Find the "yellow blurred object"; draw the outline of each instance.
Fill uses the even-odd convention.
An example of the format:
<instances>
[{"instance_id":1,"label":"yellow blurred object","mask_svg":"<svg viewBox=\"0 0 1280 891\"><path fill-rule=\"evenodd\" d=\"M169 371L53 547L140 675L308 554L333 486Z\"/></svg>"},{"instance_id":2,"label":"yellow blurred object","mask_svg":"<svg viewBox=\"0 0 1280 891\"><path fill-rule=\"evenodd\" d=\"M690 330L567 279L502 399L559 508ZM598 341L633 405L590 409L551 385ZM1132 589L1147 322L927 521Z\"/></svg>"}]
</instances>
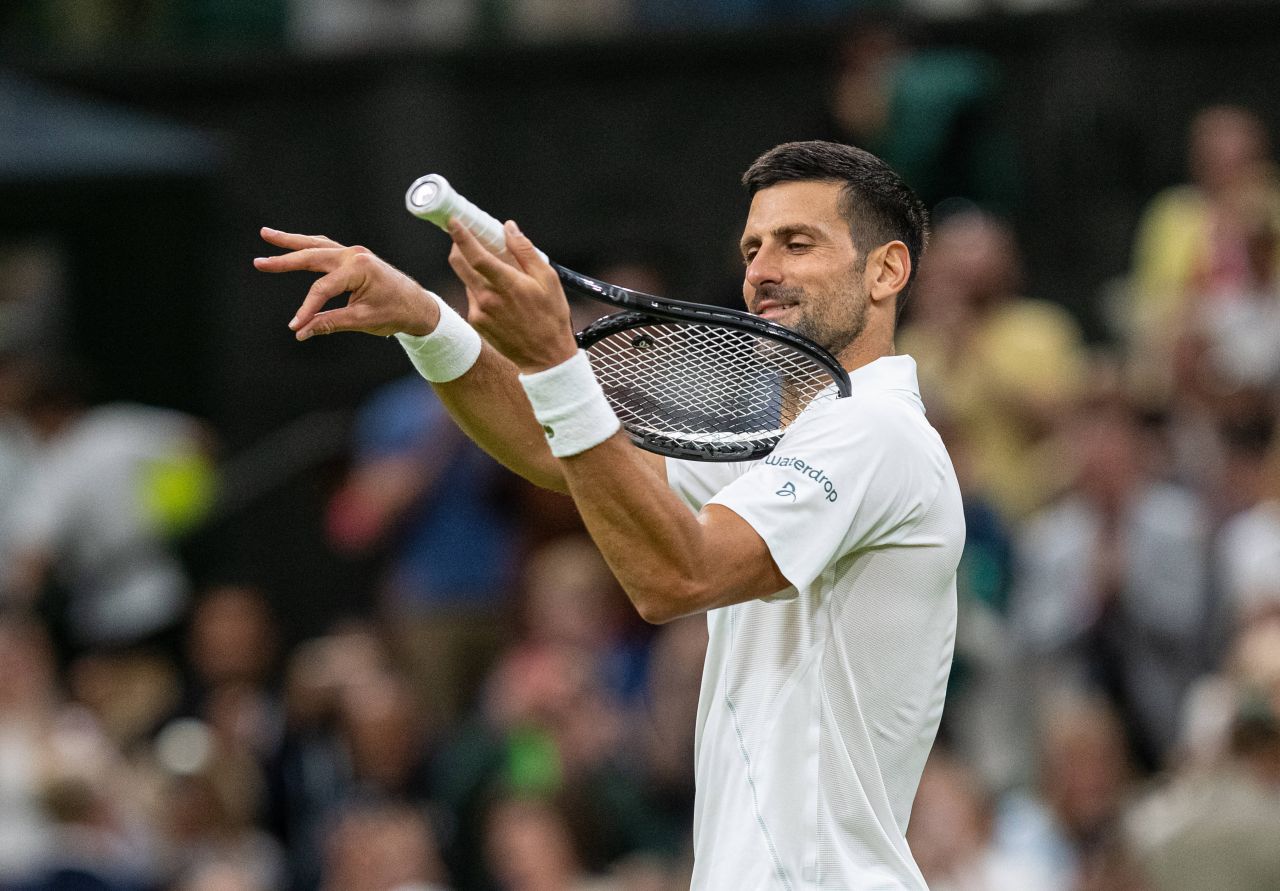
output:
<instances>
[{"instance_id":1,"label":"yellow blurred object","mask_svg":"<svg viewBox=\"0 0 1280 891\"><path fill-rule=\"evenodd\" d=\"M1085 380L1086 354L1080 329L1067 311L1047 301L1019 299L995 309L969 333L961 350L956 349L954 332L905 328L899 338L899 349L916 358L921 388L936 422L954 428L966 442L974 482L1009 520L1025 516L1046 501L1062 483L1040 447L1049 431L1047 420L1070 408Z\"/></svg>"},{"instance_id":2,"label":"yellow blurred object","mask_svg":"<svg viewBox=\"0 0 1280 891\"><path fill-rule=\"evenodd\" d=\"M176 537L190 531L206 517L212 505L216 487L216 471L208 457L196 452L186 452L150 462L143 468L139 480L139 503L143 513L154 529L169 537Z\"/></svg>"}]
</instances>

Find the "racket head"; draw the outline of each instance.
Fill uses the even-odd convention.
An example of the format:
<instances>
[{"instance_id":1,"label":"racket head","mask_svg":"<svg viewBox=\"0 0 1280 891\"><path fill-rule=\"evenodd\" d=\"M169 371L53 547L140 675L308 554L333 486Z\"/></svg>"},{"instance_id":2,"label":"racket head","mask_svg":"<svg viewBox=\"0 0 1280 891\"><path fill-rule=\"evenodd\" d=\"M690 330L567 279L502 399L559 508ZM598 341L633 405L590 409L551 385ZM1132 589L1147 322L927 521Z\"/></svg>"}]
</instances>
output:
<instances>
[{"instance_id":1,"label":"racket head","mask_svg":"<svg viewBox=\"0 0 1280 891\"><path fill-rule=\"evenodd\" d=\"M808 349L809 342L795 343L791 332L750 316L731 325L660 317L631 310L606 316L587 327L577 336L609 401L633 443L649 451L686 460L725 462L754 460L770 454L789 426L811 403L849 395L848 374L820 348ZM773 327L788 335L779 338Z\"/></svg>"}]
</instances>

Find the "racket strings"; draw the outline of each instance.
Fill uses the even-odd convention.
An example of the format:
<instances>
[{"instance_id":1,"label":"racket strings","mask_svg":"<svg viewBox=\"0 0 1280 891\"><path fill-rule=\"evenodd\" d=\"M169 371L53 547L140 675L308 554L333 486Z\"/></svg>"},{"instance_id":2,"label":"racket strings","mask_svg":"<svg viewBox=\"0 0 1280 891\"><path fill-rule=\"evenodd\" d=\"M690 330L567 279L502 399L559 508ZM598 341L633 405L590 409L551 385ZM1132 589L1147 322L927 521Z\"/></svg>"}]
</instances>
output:
<instances>
[{"instance_id":1,"label":"racket strings","mask_svg":"<svg viewBox=\"0 0 1280 891\"><path fill-rule=\"evenodd\" d=\"M832 373L808 355L784 343L752 333L707 325L656 322L610 334L587 347L594 370L622 423L630 432L658 445L720 457L760 454L770 449L791 422L814 400L836 395Z\"/></svg>"}]
</instances>

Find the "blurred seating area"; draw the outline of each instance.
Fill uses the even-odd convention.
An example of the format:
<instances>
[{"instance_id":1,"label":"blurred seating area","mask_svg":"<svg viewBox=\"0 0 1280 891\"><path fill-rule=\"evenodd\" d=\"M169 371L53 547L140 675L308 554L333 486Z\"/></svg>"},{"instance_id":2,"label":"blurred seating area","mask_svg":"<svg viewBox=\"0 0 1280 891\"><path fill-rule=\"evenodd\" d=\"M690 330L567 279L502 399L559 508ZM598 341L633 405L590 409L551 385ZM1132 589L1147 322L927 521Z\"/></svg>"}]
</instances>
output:
<instances>
[{"instance_id":1,"label":"blurred seating area","mask_svg":"<svg viewBox=\"0 0 1280 891\"><path fill-rule=\"evenodd\" d=\"M196 49L288 47L307 52L343 52L370 46L446 46L478 41L507 40L515 42L605 38L638 33L653 34L735 32L766 28L818 28L867 12L899 11L928 20L958 20L995 15L1019 16L1078 9L1090 5L1090 0L701 0L692 3L681 0L25 0L0 11L10 45L60 52L99 52L127 45L137 48ZM1172 5L1210 7L1208 0L1171 0ZM1126 0L1124 5L1141 6L1141 0Z\"/></svg>"},{"instance_id":2,"label":"blurred seating area","mask_svg":"<svg viewBox=\"0 0 1280 891\"><path fill-rule=\"evenodd\" d=\"M707 629L701 616L651 628L637 618L565 499L520 482L472 446L401 357L369 337L295 345L283 325L307 284L249 279L250 234L279 203L306 227L351 226L333 236L416 251L364 203L394 204L369 168L290 191L318 162L286 150L302 118L263 110L253 87L189 117L231 136L212 194L177 192L202 251L162 259L203 262L181 299L127 255L129 291L87 273L85 238L29 197L41 189L0 168L7 205L0 214L0 889L27 891L666 891L688 888L694 727ZM898 166L934 209L933 239L901 318L898 349L915 357L929 417L947 443L964 490L968 539L959 574L960 615L947 710L913 810L909 840L932 891L1276 891L1280 884L1280 188L1274 106L1207 100L1163 127L1181 134L1176 145L1150 140L1123 160L1170 155L1177 182L1133 167L1134 212L1102 202L1093 216L1042 199L1055 176L1095 198L1103 188L1080 173L1102 155L1051 153L1054 136L1091 123L1081 141L1117 146L1101 86L1082 77L1060 117L1011 117L1008 72L991 46L911 40L878 20L830 40L832 64L799 112L805 133L866 144ZM1077 10L1086 0L841 2L557 0L42 0L0 10L4 44L51 57L131 46L354 51L501 39L540 41L798 24L820 29L852 12L894 7L947 20ZM561 226L551 189L541 226L584 270L641 290L674 294L694 281L714 300L734 291L732 207L711 200L709 228L634 214L592 171L649 172L644 148L565 165L575 132L538 130L521 107L493 113L513 127L442 123L445 159L491 136L495 175L518 170L504 145L584 182L580 197L609 227ZM192 345L168 392L205 380L206 402L146 398L123 368L149 369L147 339ZM400 164L395 138L369 139L355 126L312 150ZM626 118L699 147L712 137L648 117L626 81L608 82ZM84 200L119 206L174 185L136 172L125 197L101 188ZM147 329L146 307L210 296L178 326ZM419 81L384 90L352 77L367 94L419 117ZM112 329L98 288L143 306ZM160 225L129 238L158 259L170 246ZM560 84L528 81L538 114L550 114ZM443 268L412 271L454 301ZM319 106L299 75L286 89ZM670 176L702 177L705 158ZM759 88L739 67L723 79ZM1016 112L1045 111L1024 96Z\"/></svg>"}]
</instances>

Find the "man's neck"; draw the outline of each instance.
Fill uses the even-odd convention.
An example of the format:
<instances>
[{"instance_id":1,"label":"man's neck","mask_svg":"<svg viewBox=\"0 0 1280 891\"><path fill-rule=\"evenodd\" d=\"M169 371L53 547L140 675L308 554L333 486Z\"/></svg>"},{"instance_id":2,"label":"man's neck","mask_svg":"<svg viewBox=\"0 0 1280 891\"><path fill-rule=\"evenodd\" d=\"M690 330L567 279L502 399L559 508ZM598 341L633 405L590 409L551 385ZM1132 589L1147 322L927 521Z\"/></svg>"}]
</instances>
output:
<instances>
[{"instance_id":1,"label":"man's neck","mask_svg":"<svg viewBox=\"0 0 1280 891\"><path fill-rule=\"evenodd\" d=\"M892 335L871 337L864 334L843 350L837 357L842 367L849 371L853 371L883 357L897 355Z\"/></svg>"}]
</instances>

